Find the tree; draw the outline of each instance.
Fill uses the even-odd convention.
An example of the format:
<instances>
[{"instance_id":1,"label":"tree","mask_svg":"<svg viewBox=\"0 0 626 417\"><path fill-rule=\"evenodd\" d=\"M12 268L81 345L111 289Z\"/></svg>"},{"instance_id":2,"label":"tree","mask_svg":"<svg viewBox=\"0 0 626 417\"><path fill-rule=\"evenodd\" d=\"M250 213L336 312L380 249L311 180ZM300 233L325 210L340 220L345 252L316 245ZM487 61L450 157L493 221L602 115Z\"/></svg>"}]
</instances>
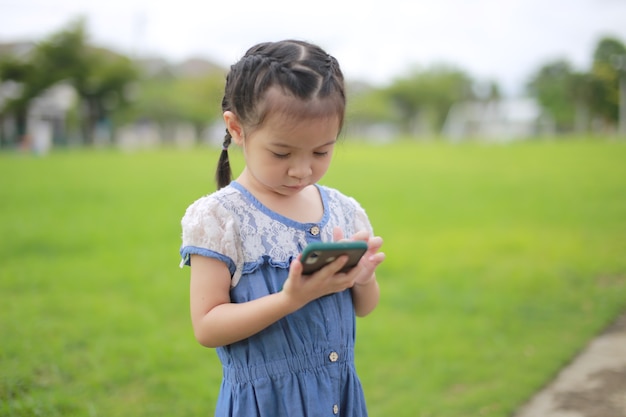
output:
<instances>
[{"instance_id":1,"label":"tree","mask_svg":"<svg viewBox=\"0 0 626 417\"><path fill-rule=\"evenodd\" d=\"M102 48L98 48L88 45L85 24L84 20L80 19L71 23L66 29L54 34L39 45L38 50L38 56L44 68L48 68L52 73L56 74L55 78L69 81L75 88L81 100L81 120L83 138L87 144L93 143L95 129L99 123L109 123L111 115L116 109L128 103L127 89L137 78L139 74L133 63L126 57Z\"/></svg>"},{"instance_id":2,"label":"tree","mask_svg":"<svg viewBox=\"0 0 626 417\"><path fill-rule=\"evenodd\" d=\"M612 38L605 38L600 40L595 49L593 56L593 63L589 72L583 72L575 71L567 60L557 60L546 64L532 77L527 86L531 94L537 98L545 110L550 113L560 131L565 132L574 130L578 132L588 131L590 118L595 121L595 125L604 130L613 130L618 120L619 104L619 80L621 67L614 65L617 58L626 60L626 49L620 41Z\"/></svg>"},{"instance_id":3,"label":"tree","mask_svg":"<svg viewBox=\"0 0 626 417\"><path fill-rule=\"evenodd\" d=\"M42 73L34 63L20 60L11 55L3 57L0 61L0 80L13 82L15 89L15 94L5 99L6 101L0 108L0 115L3 119L7 114L13 114L16 122L17 137L20 138L26 134L27 116L28 110L31 100L41 94L48 86L47 74Z\"/></svg>"},{"instance_id":4,"label":"tree","mask_svg":"<svg viewBox=\"0 0 626 417\"><path fill-rule=\"evenodd\" d=\"M412 134L417 131L436 132L440 131L450 108L455 102L468 99L473 97L472 88L472 79L461 70L445 65L436 65L424 71L416 71L408 77L396 81L388 88L387 93L397 112L405 131Z\"/></svg>"},{"instance_id":5,"label":"tree","mask_svg":"<svg viewBox=\"0 0 626 417\"><path fill-rule=\"evenodd\" d=\"M591 93L591 105L593 110L593 114L597 119L601 120L604 126L608 128L614 128L618 122L619 108L619 81L621 68L615 65L616 58L626 56L626 48L623 43L616 39L612 38L604 38L599 41L593 55L593 64L591 72L591 80L592 84Z\"/></svg>"},{"instance_id":6,"label":"tree","mask_svg":"<svg viewBox=\"0 0 626 417\"><path fill-rule=\"evenodd\" d=\"M376 88L362 83L350 83L347 87L348 97L346 115L346 122L361 125L380 123L398 123L398 118L389 103L389 96L385 90L380 88Z\"/></svg>"},{"instance_id":7,"label":"tree","mask_svg":"<svg viewBox=\"0 0 626 417\"><path fill-rule=\"evenodd\" d=\"M578 94L582 97L583 88L576 85L583 81L582 76L576 74L567 60L557 60L544 65L531 79L527 86L531 94L536 97L540 104L550 115L554 121L559 131L571 131L575 125L576 109L576 102L572 100L577 94L576 92L580 90Z\"/></svg>"},{"instance_id":8,"label":"tree","mask_svg":"<svg viewBox=\"0 0 626 417\"><path fill-rule=\"evenodd\" d=\"M92 48L84 52L89 64L83 71L80 66L71 78L83 104L81 108L83 112L82 118L83 124L83 134L88 144L93 143L95 129L100 124L109 125L114 113L128 105L131 99L129 89L138 77L138 72L133 63L128 58L103 49Z\"/></svg>"},{"instance_id":9,"label":"tree","mask_svg":"<svg viewBox=\"0 0 626 417\"><path fill-rule=\"evenodd\" d=\"M574 131L578 133L585 133L589 131L589 123L591 107L592 81L589 73L581 72L574 72L570 78L570 87L569 96L574 106Z\"/></svg>"},{"instance_id":10,"label":"tree","mask_svg":"<svg viewBox=\"0 0 626 417\"><path fill-rule=\"evenodd\" d=\"M179 122L191 122L199 135L206 126L220 118L222 114L220 104L224 93L225 71L218 70L195 77L177 77L169 75L142 78L138 84L139 93L132 112L133 119L152 120L158 123L162 132L166 131L168 127Z\"/></svg>"},{"instance_id":11,"label":"tree","mask_svg":"<svg viewBox=\"0 0 626 417\"><path fill-rule=\"evenodd\" d=\"M0 60L0 80L5 81L11 81L19 85L19 94L9 99L0 110L0 115L5 116L8 114L14 115L17 127L17 136L21 137L26 134L28 110L32 101L57 82L61 81L64 77L57 67L50 65L45 49L42 49L40 45L35 45L27 58L19 58L11 54L3 56Z\"/></svg>"},{"instance_id":12,"label":"tree","mask_svg":"<svg viewBox=\"0 0 626 417\"><path fill-rule=\"evenodd\" d=\"M26 115L31 101L52 86L60 82L70 83L76 90L81 100L83 136L87 143L92 143L96 124L106 120L113 111L128 102L127 94L128 86L137 79L138 72L131 61L127 58L110 51L88 45L84 20L80 19L70 23L67 27L38 43L28 57L20 60L14 57L5 58L0 65L2 79L19 82L23 87L21 95L7 103L4 112L13 112L21 129L25 131Z\"/></svg>"},{"instance_id":13,"label":"tree","mask_svg":"<svg viewBox=\"0 0 626 417\"><path fill-rule=\"evenodd\" d=\"M193 123L198 133L208 124L220 118L222 114L221 107L221 103L224 93L224 89L226 74L220 71L207 74L201 77L179 79L177 83L178 92L180 99L181 112L184 119Z\"/></svg>"}]
</instances>

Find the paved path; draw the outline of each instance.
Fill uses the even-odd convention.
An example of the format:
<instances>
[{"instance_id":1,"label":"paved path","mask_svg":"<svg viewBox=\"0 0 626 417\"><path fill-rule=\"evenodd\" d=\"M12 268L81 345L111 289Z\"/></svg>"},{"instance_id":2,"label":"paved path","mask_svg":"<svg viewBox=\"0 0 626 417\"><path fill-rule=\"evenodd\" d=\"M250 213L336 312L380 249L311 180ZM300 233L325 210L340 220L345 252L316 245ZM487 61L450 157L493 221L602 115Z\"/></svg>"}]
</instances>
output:
<instances>
[{"instance_id":1,"label":"paved path","mask_svg":"<svg viewBox=\"0 0 626 417\"><path fill-rule=\"evenodd\" d=\"M550 384L537 394L512 417L626 417L626 313L602 334L588 344L585 350L578 355L571 364L564 368Z\"/></svg>"}]
</instances>

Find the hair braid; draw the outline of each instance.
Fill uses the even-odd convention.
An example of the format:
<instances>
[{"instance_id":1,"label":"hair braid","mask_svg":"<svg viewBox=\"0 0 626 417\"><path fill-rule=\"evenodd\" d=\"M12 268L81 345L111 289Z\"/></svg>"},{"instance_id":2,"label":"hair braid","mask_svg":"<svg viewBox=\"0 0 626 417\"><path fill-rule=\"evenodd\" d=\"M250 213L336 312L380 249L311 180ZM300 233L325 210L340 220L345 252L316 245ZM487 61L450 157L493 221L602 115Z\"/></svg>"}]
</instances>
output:
<instances>
[{"instance_id":1,"label":"hair braid","mask_svg":"<svg viewBox=\"0 0 626 417\"><path fill-rule=\"evenodd\" d=\"M230 164L228 152L228 148L231 143L232 137L227 128L222 147L222 149L218 161L215 177L218 188L222 188L226 186L231 182L232 178L232 172Z\"/></svg>"}]
</instances>

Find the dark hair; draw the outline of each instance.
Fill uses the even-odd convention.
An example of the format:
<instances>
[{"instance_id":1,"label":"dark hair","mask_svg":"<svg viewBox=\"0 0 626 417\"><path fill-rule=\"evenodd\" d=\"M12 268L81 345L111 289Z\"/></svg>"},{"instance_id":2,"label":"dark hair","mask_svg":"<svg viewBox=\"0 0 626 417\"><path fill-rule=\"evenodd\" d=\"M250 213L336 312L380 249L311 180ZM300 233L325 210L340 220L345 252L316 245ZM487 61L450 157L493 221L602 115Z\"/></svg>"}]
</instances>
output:
<instances>
[{"instance_id":1,"label":"dark hair","mask_svg":"<svg viewBox=\"0 0 626 417\"><path fill-rule=\"evenodd\" d=\"M261 43L250 48L240 60L231 67L226 79L225 91L222 103L222 112L230 111L234 113L241 124L251 129L260 127L269 113L280 112L295 117L321 117L338 116L341 130L345 113L346 100L343 75L336 59L317 46L303 41L293 40ZM217 188L222 188L230 183L232 175L227 150L232 138L227 128L216 172ZM279 96L266 94L271 87L277 87L283 95ZM284 100L284 96L295 100Z\"/></svg>"}]
</instances>

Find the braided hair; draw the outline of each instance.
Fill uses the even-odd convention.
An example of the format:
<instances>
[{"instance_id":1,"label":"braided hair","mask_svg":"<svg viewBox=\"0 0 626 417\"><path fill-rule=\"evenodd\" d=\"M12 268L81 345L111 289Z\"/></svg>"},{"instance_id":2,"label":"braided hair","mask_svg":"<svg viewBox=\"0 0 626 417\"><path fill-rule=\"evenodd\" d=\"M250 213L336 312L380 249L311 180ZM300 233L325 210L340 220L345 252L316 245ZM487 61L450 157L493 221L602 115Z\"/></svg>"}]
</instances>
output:
<instances>
[{"instance_id":1,"label":"braided hair","mask_svg":"<svg viewBox=\"0 0 626 417\"><path fill-rule=\"evenodd\" d=\"M240 60L231 67L226 79L224 96L222 100L222 112L231 111L236 115L241 124L251 129L260 128L269 113L280 112L296 117L311 117L338 116L341 129L345 113L346 100L343 75L336 59L317 46L303 41L293 40L261 43L250 48ZM230 183L232 176L228 153L232 138L227 128L216 172L216 181L219 189ZM278 88L283 97L294 98L298 105L294 105L294 100L288 101L267 93L270 88Z\"/></svg>"}]
</instances>

